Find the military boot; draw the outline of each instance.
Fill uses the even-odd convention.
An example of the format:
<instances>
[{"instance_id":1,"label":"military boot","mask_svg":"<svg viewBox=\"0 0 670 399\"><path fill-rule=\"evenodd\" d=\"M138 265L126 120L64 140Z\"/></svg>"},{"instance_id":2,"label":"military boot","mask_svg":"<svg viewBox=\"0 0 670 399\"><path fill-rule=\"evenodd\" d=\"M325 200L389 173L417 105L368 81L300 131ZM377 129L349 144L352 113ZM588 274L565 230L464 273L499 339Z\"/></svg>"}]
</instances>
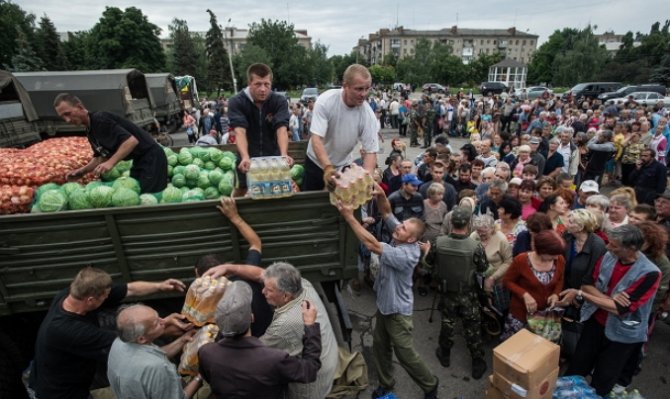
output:
<instances>
[{"instance_id":1,"label":"military boot","mask_svg":"<svg viewBox=\"0 0 670 399\"><path fill-rule=\"evenodd\" d=\"M487 365L486 361L482 358L473 358L472 365L472 378L477 380L481 378L483 376L487 369Z\"/></svg>"},{"instance_id":2,"label":"military boot","mask_svg":"<svg viewBox=\"0 0 670 399\"><path fill-rule=\"evenodd\" d=\"M436 350L436 356L443 367L449 367L450 365L450 351L449 349L445 350L441 349L439 346Z\"/></svg>"}]
</instances>

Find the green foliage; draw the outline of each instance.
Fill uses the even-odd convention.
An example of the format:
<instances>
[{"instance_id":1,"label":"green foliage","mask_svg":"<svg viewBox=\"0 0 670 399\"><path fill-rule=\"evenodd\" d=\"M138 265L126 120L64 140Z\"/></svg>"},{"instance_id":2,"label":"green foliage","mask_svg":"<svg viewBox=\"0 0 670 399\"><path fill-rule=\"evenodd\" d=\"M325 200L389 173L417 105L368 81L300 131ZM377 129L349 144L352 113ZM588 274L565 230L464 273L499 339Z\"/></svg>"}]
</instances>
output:
<instances>
[{"instance_id":1,"label":"green foliage","mask_svg":"<svg viewBox=\"0 0 670 399\"><path fill-rule=\"evenodd\" d=\"M355 63L359 63L364 64L358 58L355 52L351 52L350 54L346 55L337 55L330 57L329 61L333 68L333 83L342 83L342 79L344 72L348 66Z\"/></svg>"},{"instance_id":2,"label":"green foliage","mask_svg":"<svg viewBox=\"0 0 670 399\"><path fill-rule=\"evenodd\" d=\"M159 38L160 28L149 22L140 9L133 7L127 8L123 11L115 7L106 7L98 23L92 28L87 48L93 62L92 67L97 69L136 68L146 73L161 71L165 65L165 56Z\"/></svg>"},{"instance_id":3,"label":"green foliage","mask_svg":"<svg viewBox=\"0 0 670 399\"><path fill-rule=\"evenodd\" d=\"M388 66L382 65L376 64L378 65L371 65L368 69L372 77L373 82L377 83L390 84L394 82L396 78L396 74L394 66Z\"/></svg>"},{"instance_id":4,"label":"green foliage","mask_svg":"<svg viewBox=\"0 0 670 399\"><path fill-rule=\"evenodd\" d=\"M196 44L189 31L187 21L175 18L168 27L173 44L173 50L170 59L170 69L176 76L186 75L197 76L199 58L196 52Z\"/></svg>"},{"instance_id":5,"label":"green foliage","mask_svg":"<svg viewBox=\"0 0 670 399\"><path fill-rule=\"evenodd\" d=\"M269 54L264 48L251 44L247 44L241 52L234 57L234 63L237 81L241 83L246 83L247 80L246 75L246 71L249 66L254 63L264 63L271 66L272 60Z\"/></svg>"},{"instance_id":6,"label":"green foliage","mask_svg":"<svg viewBox=\"0 0 670 399\"><path fill-rule=\"evenodd\" d=\"M210 15L210 28L206 34L207 75L207 80L211 90L216 90L218 96L224 87L232 87L232 78L228 63L228 53L224 45L222 28L218 24L216 15L211 10L207 9L207 11Z\"/></svg>"},{"instance_id":7,"label":"green foliage","mask_svg":"<svg viewBox=\"0 0 670 399\"><path fill-rule=\"evenodd\" d=\"M40 18L39 27L36 32L35 37L36 49L43 62L45 69L51 71L61 71L67 69L67 60L63 46L58 35L55 27L52 21L51 21L46 15Z\"/></svg>"},{"instance_id":8,"label":"green foliage","mask_svg":"<svg viewBox=\"0 0 670 399\"><path fill-rule=\"evenodd\" d=\"M12 56L11 63L13 67L12 70L17 72L34 71L43 70L43 60L37 55L28 39L27 35L23 32L21 28L17 26L15 30L17 31L17 44L18 50L16 54Z\"/></svg>"},{"instance_id":9,"label":"green foliage","mask_svg":"<svg viewBox=\"0 0 670 399\"><path fill-rule=\"evenodd\" d=\"M445 44L438 42L433 43L426 39L419 39L416 44L415 51L413 55L403 57L397 63L396 71L398 80L406 83L410 83L417 86L430 82L436 82L453 85L462 83L468 79L468 69L462 62L460 58L452 54L452 48Z\"/></svg>"},{"instance_id":10,"label":"green foliage","mask_svg":"<svg viewBox=\"0 0 670 399\"><path fill-rule=\"evenodd\" d=\"M478 57L468 64L468 81L476 85L482 82L488 81L489 68L493 65L501 61L504 57L504 55L500 53L496 53L492 54L480 54Z\"/></svg>"},{"instance_id":11,"label":"green foliage","mask_svg":"<svg viewBox=\"0 0 670 399\"><path fill-rule=\"evenodd\" d=\"M317 41L311 49L307 49L305 63L308 68L308 79L306 83L310 83L316 86L323 86L333 81L333 67L329 61L327 55L328 47L318 41Z\"/></svg>"},{"instance_id":12,"label":"green foliage","mask_svg":"<svg viewBox=\"0 0 670 399\"><path fill-rule=\"evenodd\" d=\"M30 44L33 40L33 33L35 18L33 14L27 13L20 8L20 6L9 1L4 0L0 0L0 27L2 27L2 33L0 36L0 67L8 69L12 69L12 59L19 51L19 42L18 44L19 35L23 34L25 39Z\"/></svg>"},{"instance_id":13,"label":"green foliage","mask_svg":"<svg viewBox=\"0 0 670 399\"><path fill-rule=\"evenodd\" d=\"M68 32L68 40L62 44L67 62L67 70L82 70L89 69L91 64L89 50L89 44L90 32Z\"/></svg>"}]
</instances>

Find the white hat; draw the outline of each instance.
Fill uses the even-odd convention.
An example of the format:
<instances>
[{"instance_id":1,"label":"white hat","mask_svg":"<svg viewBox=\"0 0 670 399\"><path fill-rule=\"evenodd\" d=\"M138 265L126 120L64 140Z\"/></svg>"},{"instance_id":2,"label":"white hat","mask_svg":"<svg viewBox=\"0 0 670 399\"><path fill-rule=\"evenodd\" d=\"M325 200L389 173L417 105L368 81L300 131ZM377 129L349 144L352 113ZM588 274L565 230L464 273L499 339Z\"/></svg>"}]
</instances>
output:
<instances>
[{"instance_id":1,"label":"white hat","mask_svg":"<svg viewBox=\"0 0 670 399\"><path fill-rule=\"evenodd\" d=\"M582 182L580 186L579 190L585 193L598 193L599 191L599 187L597 182L593 180L587 180L583 182Z\"/></svg>"}]
</instances>

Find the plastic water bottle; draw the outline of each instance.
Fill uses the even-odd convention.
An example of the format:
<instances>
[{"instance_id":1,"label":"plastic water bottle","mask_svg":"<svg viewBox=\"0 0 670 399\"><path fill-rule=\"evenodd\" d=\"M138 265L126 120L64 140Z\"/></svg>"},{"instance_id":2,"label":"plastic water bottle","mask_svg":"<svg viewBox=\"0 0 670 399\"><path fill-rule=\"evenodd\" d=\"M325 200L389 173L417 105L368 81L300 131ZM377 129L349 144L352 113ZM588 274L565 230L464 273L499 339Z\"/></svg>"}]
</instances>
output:
<instances>
[{"instance_id":1,"label":"plastic water bottle","mask_svg":"<svg viewBox=\"0 0 670 399\"><path fill-rule=\"evenodd\" d=\"M257 174L260 187L261 194L258 198L265 199L271 198L272 192L269 173L270 171L268 163L266 158L259 158L258 161L259 169Z\"/></svg>"},{"instance_id":2,"label":"plastic water bottle","mask_svg":"<svg viewBox=\"0 0 670 399\"><path fill-rule=\"evenodd\" d=\"M556 384L556 390L575 387L575 386L588 387L588 384L583 376L574 376L566 376L558 378Z\"/></svg>"},{"instance_id":3,"label":"plastic water bottle","mask_svg":"<svg viewBox=\"0 0 670 399\"><path fill-rule=\"evenodd\" d=\"M292 181L289 164L286 158L282 157L280 158L281 174L281 185L282 197L288 197L293 194Z\"/></svg>"},{"instance_id":4,"label":"plastic water bottle","mask_svg":"<svg viewBox=\"0 0 670 399\"><path fill-rule=\"evenodd\" d=\"M271 193L269 198L278 198L282 197L282 174L281 165L278 157L273 157L268 160L269 168L269 184Z\"/></svg>"},{"instance_id":5,"label":"plastic water bottle","mask_svg":"<svg viewBox=\"0 0 670 399\"><path fill-rule=\"evenodd\" d=\"M258 199L262 198L262 185L259 179L259 175L260 167L259 163L257 159L253 158L251 162L249 170L247 174L247 181L248 189L250 196L254 199Z\"/></svg>"},{"instance_id":6,"label":"plastic water bottle","mask_svg":"<svg viewBox=\"0 0 670 399\"><path fill-rule=\"evenodd\" d=\"M628 394L626 399L645 399L636 388L633 391Z\"/></svg>"}]
</instances>

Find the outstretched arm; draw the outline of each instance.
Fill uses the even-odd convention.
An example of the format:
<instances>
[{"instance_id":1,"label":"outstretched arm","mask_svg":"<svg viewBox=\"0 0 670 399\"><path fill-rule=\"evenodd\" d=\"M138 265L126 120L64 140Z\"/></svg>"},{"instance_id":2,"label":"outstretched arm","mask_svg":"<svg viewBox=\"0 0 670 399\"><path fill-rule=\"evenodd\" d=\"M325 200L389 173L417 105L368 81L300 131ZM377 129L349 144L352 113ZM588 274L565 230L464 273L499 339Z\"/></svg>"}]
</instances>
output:
<instances>
[{"instance_id":1,"label":"outstretched arm","mask_svg":"<svg viewBox=\"0 0 670 399\"><path fill-rule=\"evenodd\" d=\"M239 214L237 210L235 200L230 197L221 197L220 203L217 207L230 221L238 230L250 245L250 250L255 250L261 253L262 244L261 240L257 233L251 227Z\"/></svg>"}]
</instances>

